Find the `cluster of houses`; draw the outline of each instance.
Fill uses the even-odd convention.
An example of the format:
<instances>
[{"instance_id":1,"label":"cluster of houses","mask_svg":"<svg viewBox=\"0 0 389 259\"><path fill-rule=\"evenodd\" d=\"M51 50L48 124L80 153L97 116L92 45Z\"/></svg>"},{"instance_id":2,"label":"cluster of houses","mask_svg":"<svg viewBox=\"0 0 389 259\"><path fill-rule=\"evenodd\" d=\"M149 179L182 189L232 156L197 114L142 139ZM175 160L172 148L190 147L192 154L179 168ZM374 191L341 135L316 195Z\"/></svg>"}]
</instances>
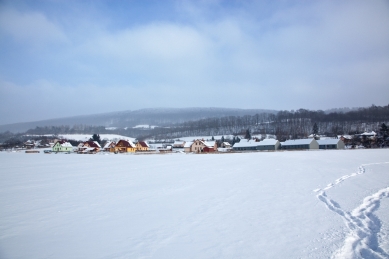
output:
<instances>
[{"instance_id":1,"label":"cluster of houses","mask_svg":"<svg viewBox=\"0 0 389 259\"><path fill-rule=\"evenodd\" d=\"M80 154L94 154L101 151L117 153L137 152L142 151L149 151L150 146L146 142L142 141L135 143L129 140L120 140L117 142L107 142L102 148L97 141L87 141L80 143L77 147L73 147L70 143L65 140L59 140L55 142L52 148L52 152L76 152Z\"/></svg>"},{"instance_id":2,"label":"cluster of houses","mask_svg":"<svg viewBox=\"0 0 389 259\"><path fill-rule=\"evenodd\" d=\"M256 139L241 139L240 142L236 143L231 147L228 142L223 142L220 148L217 147L215 141L196 140L192 142L185 143L184 148L184 152L191 152L198 153L203 152L226 151L230 150L239 151L265 151L288 150L321 149L344 149L345 147L344 142L340 139L329 139L317 140L314 138L307 138L309 139L288 140L284 142L280 142L275 139L265 139L261 141Z\"/></svg>"},{"instance_id":3,"label":"cluster of houses","mask_svg":"<svg viewBox=\"0 0 389 259\"><path fill-rule=\"evenodd\" d=\"M203 153L224 152L235 151L239 152L244 151L265 151L288 150L300 150L323 149L344 149L345 145L342 139L329 139L317 140L314 138L308 138L306 139L288 140L284 142L280 142L275 139L266 139L262 140L254 139L241 139L240 142L236 143L232 146L227 142L223 142L218 146L217 141L207 141L203 139L198 139L191 141L175 141L172 145L164 146L152 146L144 141L139 141L135 143L129 140L125 140L123 139L116 142L107 142L102 148L97 141L87 141L80 143L77 147L73 147L70 143L65 140L57 140L52 148L52 152L76 152L80 154L94 154L98 152L126 153L145 152L171 152L175 150L187 153Z\"/></svg>"},{"instance_id":4,"label":"cluster of houses","mask_svg":"<svg viewBox=\"0 0 389 259\"><path fill-rule=\"evenodd\" d=\"M126 153L144 152L149 153L156 152L160 153L167 152L204 153L223 152L262 151L291 150L335 149L356 148L370 147L362 144L367 143L373 143L378 140L376 132L367 132L353 136L347 135L338 136L338 138L320 138L316 136L310 136L305 139L288 140L281 142L275 139L242 139L238 142L232 145L228 142L223 142L212 140L197 139L190 141L183 141L177 140L173 143L165 144L150 144L144 141L135 142L128 139L124 139L113 141L104 142L102 147L98 142L94 141L77 142L58 139L46 139L43 141L34 141L30 140L26 141L20 149L33 150L41 148L50 148L51 150L45 152L72 152L82 154L93 154L99 152Z\"/></svg>"}]
</instances>

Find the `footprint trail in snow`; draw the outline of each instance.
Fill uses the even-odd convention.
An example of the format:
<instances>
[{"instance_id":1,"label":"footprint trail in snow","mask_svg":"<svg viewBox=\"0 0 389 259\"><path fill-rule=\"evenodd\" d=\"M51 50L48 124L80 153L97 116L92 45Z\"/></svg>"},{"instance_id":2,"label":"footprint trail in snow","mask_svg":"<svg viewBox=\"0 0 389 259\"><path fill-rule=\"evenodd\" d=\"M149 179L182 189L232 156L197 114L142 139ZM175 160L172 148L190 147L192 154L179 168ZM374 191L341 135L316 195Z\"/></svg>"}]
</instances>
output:
<instances>
[{"instance_id":1,"label":"footprint trail in snow","mask_svg":"<svg viewBox=\"0 0 389 259\"><path fill-rule=\"evenodd\" d=\"M346 211L341 208L338 203L332 200L326 195L325 191L334 187L345 180L365 173L365 167L370 165L389 164L389 162L384 163L364 164L359 167L358 172L350 175L346 175L336 179L334 183L330 183L325 188L313 190L318 193L317 198L326 205L327 208L341 216L349 230L349 232L342 247L333 254L332 258L389 258L389 254L378 246L378 235L381 229L381 220L373 213L379 208L381 199L389 197L389 187L384 188L371 195L364 198L362 204L356 208L351 212Z\"/></svg>"}]
</instances>

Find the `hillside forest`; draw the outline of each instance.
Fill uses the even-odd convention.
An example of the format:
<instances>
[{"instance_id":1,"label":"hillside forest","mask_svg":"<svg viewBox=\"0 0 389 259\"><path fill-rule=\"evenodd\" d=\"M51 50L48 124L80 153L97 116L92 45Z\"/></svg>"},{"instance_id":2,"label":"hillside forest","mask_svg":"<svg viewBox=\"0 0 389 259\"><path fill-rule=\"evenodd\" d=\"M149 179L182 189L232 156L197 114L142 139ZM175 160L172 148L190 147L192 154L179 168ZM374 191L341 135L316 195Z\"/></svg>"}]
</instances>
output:
<instances>
[{"instance_id":1,"label":"hillside forest","mask_svg":"<svg viewBox=\"0 0 389 259\"><path fill-rule=\"evenodd\" d=\"M280 141L284 141L288 139L296 139L305 138L313 133L313 127L316 123L316 129L318 135L324 135L328 137L335 137L341 135L353 135L373 131L379 133L382 129L382 124L389 125L389 105L385 106L377 106L373 105L365 108L361 108L345 111L336 109L329 112L325 112L321 110L314 111L305 109L293 110L289 111L285 110L274 113L261 113L253 115L213 117L196 120L191 120L162 127L138 128L129 127L123 128L107 128L104 126L93 126L80 124L74 125L36 127L23 133L14 133L8 132L0 133L0 142L6 142L11 140L20 139L27 135L46 135L50 134L54 135L65 134L117 134L130 137L134 137L140 140L150 139L157 140L168 140L192 136L210 136L225 135L244 136L248 131L252 135L274 135Z\"/></svg>"}]
</instances>

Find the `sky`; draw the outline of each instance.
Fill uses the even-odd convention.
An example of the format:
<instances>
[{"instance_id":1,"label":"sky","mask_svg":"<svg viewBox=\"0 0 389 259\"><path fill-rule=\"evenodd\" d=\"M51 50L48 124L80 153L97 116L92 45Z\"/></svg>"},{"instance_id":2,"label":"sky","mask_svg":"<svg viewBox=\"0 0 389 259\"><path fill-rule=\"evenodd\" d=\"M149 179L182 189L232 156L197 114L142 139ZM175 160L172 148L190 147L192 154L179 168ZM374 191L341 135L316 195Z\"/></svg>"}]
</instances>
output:
<instances>
[{"instance_id":1,"label":"sky","mask_svg":"<svg viewBox=\"0 0 389 259\"><path fill-rule=\"evenodd\" d=\"M161 107L214 107L289 110L303 108L312 110L348 107L365 107L374 105L389 105L389 1L384 0L366 1L204 1L131 1L79 1L65 0L37 1L2 0L0 6L0 124L4 124L99 113Z\"/></svg>"}]
</instances>

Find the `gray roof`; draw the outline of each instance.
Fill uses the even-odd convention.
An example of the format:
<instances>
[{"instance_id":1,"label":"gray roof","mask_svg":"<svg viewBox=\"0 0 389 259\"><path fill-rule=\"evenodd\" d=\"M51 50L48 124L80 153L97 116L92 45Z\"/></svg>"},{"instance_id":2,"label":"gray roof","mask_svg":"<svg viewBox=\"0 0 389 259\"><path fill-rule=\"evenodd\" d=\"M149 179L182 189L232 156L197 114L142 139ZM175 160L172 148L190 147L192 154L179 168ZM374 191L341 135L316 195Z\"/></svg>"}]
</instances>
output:
<instances>
[{"instance_id":1,"label":"gray roof","mask_svg":"<svg viewBox=\"0 0 389 259\"><path fill-rule=\"evenodd\" d=\"M265 139L259 142L260 146L263 146L276 145L279 141L275 139Z\"/></svg>"},{"instance_id":2,"label":"gray roof","mask_svg":"<svg viewBox=\"0 0 389 259\"><path fill-rule=\"evenodd\" d=\"M324 139L320 140L318 140L316 141L320 144L318 145L336 145L340 142L338 141L342 141L339 139Z\"/></svg>"},{"instance_id":3,"label":"gray roof","mask_svg":"<svg viewBox=\"0 0 389 259\"><path fill-rule=\"evenodd\" d=\"M255 140L253 140L241 139L240 142L234 144L233 146L234 148L239 147L255 147L259 146L259 142L255 142Z\"/></svg>"},{"instance_id":4,"label":"gray roof","mask_svg":"<svg viewBox=\"0 0 389 259\"><path fill-rule=\"evenodd\" d=\"M301 139L291 140L287 140L284 142L282 142L282 146L295 145L308 145L312 143L313 141L317 141L311 138L309 139Z\"/></svg>"}]
</instances>

